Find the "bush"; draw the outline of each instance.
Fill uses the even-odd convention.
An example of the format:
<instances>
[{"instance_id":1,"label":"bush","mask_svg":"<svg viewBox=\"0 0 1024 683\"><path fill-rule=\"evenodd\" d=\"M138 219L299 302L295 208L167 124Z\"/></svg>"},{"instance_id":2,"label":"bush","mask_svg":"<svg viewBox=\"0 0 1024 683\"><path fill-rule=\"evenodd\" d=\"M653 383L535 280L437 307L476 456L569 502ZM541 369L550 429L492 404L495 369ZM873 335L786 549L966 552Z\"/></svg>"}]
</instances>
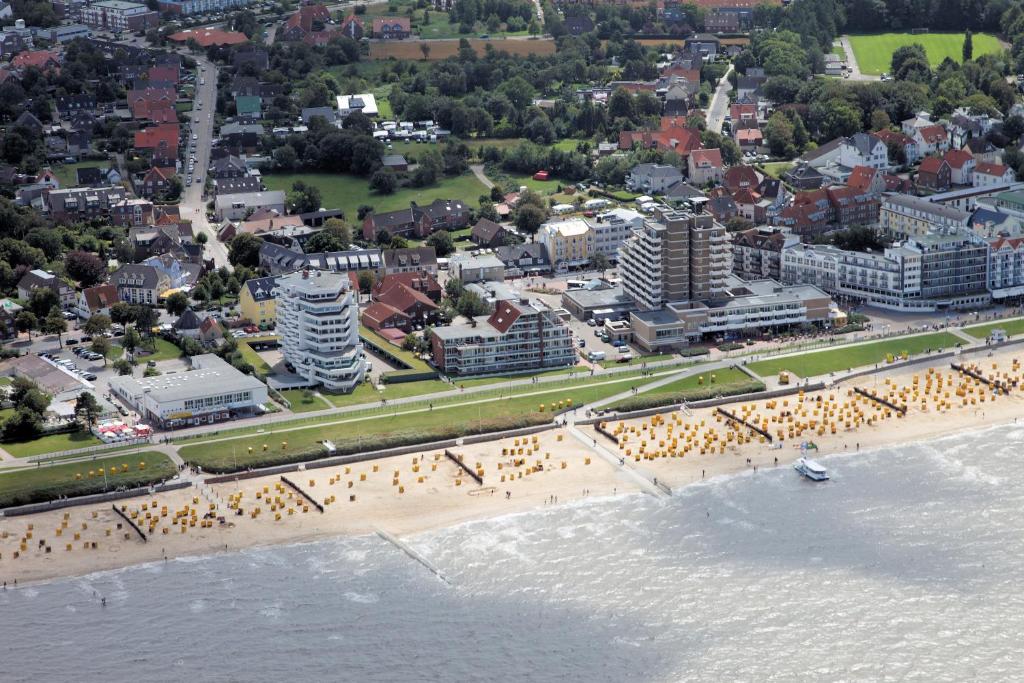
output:
<instances>
[{"instance_id":1,"label":"bush","mask_svg":"<svg viewBox=\"0 0 1024 683\"><path fill-rule=\"evenodd\" d=\"M679 350L679 354L684 357L692 357L706 355L710 353L710 349L706 348L698 347L690 347Z\"/></svg>"},{"instance_id":2,"label":"bush","mask_svg":"<svg viewBox=\"0 0 1024 683\"><path fill-rule=\"evenodd\" d=\"M744 346L742 343L730 342L725 343L721 344L717 347L720 351L725 352L736 350L744 348Z\"/></svg>"}]
</instances>

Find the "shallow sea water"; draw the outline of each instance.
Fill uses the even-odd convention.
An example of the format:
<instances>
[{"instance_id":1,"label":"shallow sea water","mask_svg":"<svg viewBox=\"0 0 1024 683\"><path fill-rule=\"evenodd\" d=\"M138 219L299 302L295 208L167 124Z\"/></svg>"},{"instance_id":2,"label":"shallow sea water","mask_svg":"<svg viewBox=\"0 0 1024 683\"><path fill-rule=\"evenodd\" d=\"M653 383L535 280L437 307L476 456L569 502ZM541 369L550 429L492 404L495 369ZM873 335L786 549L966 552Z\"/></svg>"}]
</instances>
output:
<instances>
[{"instance_id":1,"label":"shallow sea water","mask_svg":"<svg viewBox=\"0 0 1024 683\"><path fill-rule=\"evenodd\" d=\"M0 592L0 638L5 656L0 680L163 681L247 680L456 681L789 681L806 680L995 681L1024 679L1024 594L1017 581L1024 567L1024 477L1020 477L1024 428L1009 426L869 453L821 458L833 480L820 485L801 480L789 466L714 480L679 491L669 501L637 496L599 499L469 524L413 537L408 542L448 577L450 586L377 536L340 539L147 565Z\"/></svg>"}]
</instances>

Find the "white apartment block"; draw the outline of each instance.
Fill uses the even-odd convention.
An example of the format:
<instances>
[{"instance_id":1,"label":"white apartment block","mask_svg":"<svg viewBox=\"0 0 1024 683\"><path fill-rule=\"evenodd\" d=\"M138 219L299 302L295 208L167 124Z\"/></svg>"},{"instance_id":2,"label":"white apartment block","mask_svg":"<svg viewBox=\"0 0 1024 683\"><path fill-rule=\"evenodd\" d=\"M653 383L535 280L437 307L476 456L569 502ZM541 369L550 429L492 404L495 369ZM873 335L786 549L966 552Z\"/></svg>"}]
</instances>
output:
<instances>
[{"instance_id":1,"label":"white apartment block","mask_svg":"<svg viewBox=\"0 0 1024 683\"><path fill-rule=\"evenodd\" d=\"M295 372L313 385L321 385L329 391L350 392L363 381L366 370L366 362L359 337L358 304L347 274L304 269L278 279L277 328L284 360L293 367Z\"/></svg>"},{"instance_id":2,"label":"white apartment block","mask_svg":"<svg viewBox=\"0 0 1024 683\"><path fill-rule=\"evenodd\" d=\"M590 229L590 244L589 249L591 256L600 253L612 260L618 259L618 249L634 230L643 225L644 216L636 211L622 208L618 208L598 214L595 218L586 221Z\"/></svg>"}]
</instances>

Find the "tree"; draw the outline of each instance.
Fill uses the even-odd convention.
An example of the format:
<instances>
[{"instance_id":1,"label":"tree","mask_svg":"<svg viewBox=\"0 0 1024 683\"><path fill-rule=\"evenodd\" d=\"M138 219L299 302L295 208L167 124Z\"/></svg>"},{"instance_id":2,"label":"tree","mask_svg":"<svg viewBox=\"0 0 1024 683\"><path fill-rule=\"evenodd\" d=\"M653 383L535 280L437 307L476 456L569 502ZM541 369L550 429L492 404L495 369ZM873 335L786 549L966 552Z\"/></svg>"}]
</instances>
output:
<instances>
[{"instance_id":1,"label":"tree","mask_svg":"<svg viewBox=\"0 0 1024 683\"><path fill-rule=\"evenodd\" d=\"M20 407L24 407L41 416L44 415L51 401L51 397L46 394L36 387L27 392L18 404Z\"/></svg>"},{"instance_id":2,"label":"tree","mask_svg":"<svg viewBox=\"0 0 1024 683\"><path fill-rule=\"evenodd\" d=\"M598 252L591 257L590 262L591 266L597 270L601 271L602 275L611 265L608 257L604 253Z\"/></svg>"},{"instance_id":3,"label":"tree","mask_svg":"<svg viewBox=\"0 0 1024 683\"><path fill-rule=\"evenodd\" d=\"M77 250L68 253L65 258L65 270L68 275L78 281L82 287L90 287L103 280L107 272L106 264L95 254L85 251Z\"/></svg>"},{"instance_id":4,"label":"tree","mask_svg":"<svg viewBox=\"0 0 1024 683\"><path fill-rule=\"evenodd\" d=\"M901 46L894 51L891 58L891 73L894 78L901 71L906 63L913 61L922 61L926 64L928 64L927 56L924 47L917 43L909 45Z\"/></svg>"},{"instance_id":5,"label":"tree","mask_svg":"<svg viewBox=\"0 0 1024 683\"><path fill-rule=\"evenodd\" d=\"M874 109L871 114L871 118L870 122L872 131L878 131L888 129L891 124L891 120L887 112L882 109Z\"/></svg>"},{"instance_id":6,"label":"tree","mask_svg":"<svg viewBox=\"0 0 1024 683\"><path fill-rule=\"evenodd\" d=\"M304 213L308 213L318 211L322 205L322 196L318 187L300 180L294 182L292 186L292 190L288 195L288 206L290 211L295 214Z\"/></svg>"},{"instance_id":7,"label":"tree","mask_svg":"<svg viewBox=\"0 0 1024 683\"><path fill-rule=\"evenodd\" d=\"M394 174L381 167L371 176L370 183L370 187L380 193L385 195L394 193L397 186L397 181Z\"/></svg>"},{"instance_id":8,"label":"tree","mask_svg":"<svg viewBox=\"0 0 1024 683\"><path fill-rule=\"evenodd\" d=\"M96 336L92 341L90 349L94 352L103 356L104 367L106 367L108 359L108 355L111 351L112 345L109 339L103 336Z\"/></svg>"},{"instance_id":9,"label":"tree","mask_svg":"<svg viewBox=\"0 0 1024 683\"><path fill-rule=\"evenodd\" d=\"M133 308L128 302L118 302L110 307L110 317L113 323L124 325L133 322Z\"/></svg>"},{"instance_id":10,"label":"tree","mask_svg":"<svg viewBox=\"0 0 1024 683\"><path fill-rule=\"evenodd\" d=\"M80 420L84 429L88 429L94 423L101 413L101 409L99 404L94 395L90 392L82 392L76 399L74 411L76 418Z\"/></svg>"},{"instance_id":11,"label":"tree","mask_svg":"<svg viewBox=\"0 0 1024 683\"><path fill-rule=\"evenodd\" d=\"M374 271L368 270L362 270L357 273L357 276L360 292L364 294L369 294L376 282L376 277Z\"/></svg>"},{"instance_id":12,"label":"tree","mask_svg":"<svg viewBox=\"0 0 1024 683\"><path fill-rule=\"evenodd\" d=\"M440 230L429 236L425 242L426 246L434 247L437 257L445 257L455 251L455 246L449 232L445 230Z\"/></svg>"},{"instance_id":13,"label":"tree","mask_svg":"<svg viewBox=\"0 0 1024 683\"><path fill-rule=\"evenodd\" d=\"M101 335L109 330L112 324L111 318L104 314L94 314L82 324L82 329L87 335L95 337Z\"/></svg>"},{"instance_id":14,"label":"tree","mask_svg":"<svg viewBox=\"0 0 1024 683\"><path fill-rule=\"evenodd\" d=\"M195 240L198 244L203 245L207 244L208 240L208 235L204 232L198 232L195 237Z\"/></svg>"},{"instance_id":15,"label":"tree","mask_svg":"<svg viewBox=\"0 0 1024 683\"><path fill-rule=\"evenodd\" d=\"M115 361L112 367L118 375L127 376L131 375L133 371L133 367L131 362L125 359L120 359Z\"/></svg>"},{"instance_id":16,"label":"tree","mask_svg":"<svg viewBox=\"0 0 1024 683\"><path fill-rule=\"evenodd\" d=\"M27 332L29 335L30 340L31 338L31 331L38 328L39 324L38 320L35 314L29 310L21 310L15 319L15 323L16 329L20 332Z\"/></svg>"},{"instance_id":17,"label":"tree","mask_svg":"<svg viewBox=\"0 0 1024 683\"><path fill-rule=\"evenodd\" d=\"M423 56L423 60L426 61L429 59L430 51L431 50L430 45L425 41L420 42L420 49Z\"/></svg>"},{"instance_id":18,"label":"tree","mask_svg":"<svg viewBox=\"0 0 1024 683\"><path fill-rule=\"evenodd\" d=\"M231 264L236 266L241 265L256 268L259 266L259 253L262 243L262 239L254 235L247 233L239 233L232 238L229 244L229 250L228 257Z\"/></svg>"},{"instance_id":19,"label":"tree","mask_svg":"<svg viewBox=\"0 0 1024 683\"><path fill-rule=\"evenodd\" d=\"M141 338L135 327L126 327L122 342L122 347L131 357L135 351L141 344Z\"/></svg>"},{"instance_id":20,"label":"tree","mask_svg":"<svg viewBox=\"0 0 1024 683\"><path fill-rule=\"evenodd\" d=\"M973 59L973 44L972 33L970 29L966 30L962 48L962 60L965 64Z\"/></svg>"},{"instance_id":21,"label":"tree","mask_svg":"<svg viewBox=\"0 0 1024 683\"><path fill-rule=\"evenodd\" d=\"M56 293L51 289L47 287L39 287L32 290L29 300L28 305L29 310L36 315L37 318L41 319L45 318L54 307L59 307L60 302Z\"/></svg>"},{"instance_id":22,"label":"tree","mask_svg":"<svg viewBox=\"0 0 1024 683\"><path fill-rule=\"evenodd\" d=\"M776 111L769 119L765 127L764 135L769 148L773 156L789 158L796 156L797 152L794 140L794 127L783 111Z\"/></svg>"},{"instance_id":23,"label":"tree","mask_svg":"<svg viewBox=\"0 0 1024 683\"><path fill-rule=\"evenodd\" d=\"M19 407L16 412L3 423L2 433L5 441L18 441L29 440L38 436L42 428L42 421L40 415L24 407Z\"/></svg>"},{"instance_id":24,"label":"tree","mask_svg":"<svg viewBox=\"0 0 1024 683\"><path fill-rule=\"evenodd\" d=\"M464 291L457 301L456 308L459 314L468 318L487 314L490 310L488 304L474 292L470 291Z\"/></svg>"},{"instance_id":25,"label":"tree","mask_svg":"<svg viewBox=\"0 0 1024 683\"><path fill-rule=\"evenodd\" d=\"M516 227L521 231L532 235L536 233L544 222L546 218L546 212L534 205L528 205L519 207L516 217Z\"/></svg>"},{"instance_id":26,"label":"tree","mask_svg":"<svg viewBox=\"0 0 1024 683\"><path fill-rule=\"evenodd\" d=\"M144 305L135 305L134 316L136 327L144 335L149 335L154 327L159 323L159 314L153 309Z\"/></svg>"},{"instance_id":27,"label":"tree","mask_svg":"<svg viewBox=\"0 0 1024 683\"><path fill-rule=\"evenodd\" d=\"M205 352L201 344L197 340L190 337L184 337L180 339L179 344L184 355L189 357L201 354Z\"/></svg>"},{"instance_id":28,"label":"tree","mask_svg":"<svg viewBox=\"0 0 1024 683\"><path fill-rule=\"evenodd\" d=\"M58 338L59 346L63 348L62 334L67 330L67 321L63 316L59 308L54 306L43 320L41 324L41 332L44 334L56 334Z\"/></svg>"},{"instance_id":29,"label":"tree","mask_svg":"<svg viewBox=\"0 0 1024 683\"><path fill-rule=\"evenodd\" d=\"M457 277L451 277L445 284L445 297L452 302L456 302L462 296L464 289L461 279Z\"/></svg>"},{"instance_id":30,"label":"tree","mask_svg":"<svg viewBox=\"0 0 1024 683\"><path fill-rule=\"evenodd\" d=\"M176 291L165 299L165 308L172 316L179 316L189 307L189 300L187 295L180 291Z\"/></svg>"}]
</instances>

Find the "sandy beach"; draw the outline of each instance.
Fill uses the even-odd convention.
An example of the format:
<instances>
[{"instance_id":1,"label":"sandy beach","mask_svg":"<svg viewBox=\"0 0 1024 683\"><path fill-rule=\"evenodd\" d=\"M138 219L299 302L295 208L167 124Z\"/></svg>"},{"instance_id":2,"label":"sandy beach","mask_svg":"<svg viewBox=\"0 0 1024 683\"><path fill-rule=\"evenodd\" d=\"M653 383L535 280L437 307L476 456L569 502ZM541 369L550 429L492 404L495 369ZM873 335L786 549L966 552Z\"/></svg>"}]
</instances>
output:
<instances>
[{"instance_id":1,"label":"sandy beach","mask_svg":"<svg viewBox=\"0 0 1024 683\"><path fill-rule=\"evenodd\" d=\"M275 475L118 501L116 505L150 537L147 543L107 503L75 507L23 517L0 518L0 581L19 584L174 558L381 530L399 537L466 522L571 502L583 497L633 494L653 488L640 477L675 489L705 479L753 469L787 465L801 455L800 444L813 442L812 456L865 450L1014 422L1024 407L1024 398L1015 390L1001 396L977 380L951 371L947 363L879 373L806 394L726 406L728 410L773 435L773 444L745 426L730 423L711 409L669 412L641 419L607 421L606 430L615 433L615 442L589 425L578 428L588 437L583 441L567 429L554 429L532 436L491 441L452 449L473 472L482 473L483 486L440 452L422 452L351 465L294 472L286 476L325 507L323 514ZM962 362L995 379L1017 383L1024 375L1012 352L968 355ZM904 416L852 391L854 386L908 408Z\"/></svg>"}]
</instances>

